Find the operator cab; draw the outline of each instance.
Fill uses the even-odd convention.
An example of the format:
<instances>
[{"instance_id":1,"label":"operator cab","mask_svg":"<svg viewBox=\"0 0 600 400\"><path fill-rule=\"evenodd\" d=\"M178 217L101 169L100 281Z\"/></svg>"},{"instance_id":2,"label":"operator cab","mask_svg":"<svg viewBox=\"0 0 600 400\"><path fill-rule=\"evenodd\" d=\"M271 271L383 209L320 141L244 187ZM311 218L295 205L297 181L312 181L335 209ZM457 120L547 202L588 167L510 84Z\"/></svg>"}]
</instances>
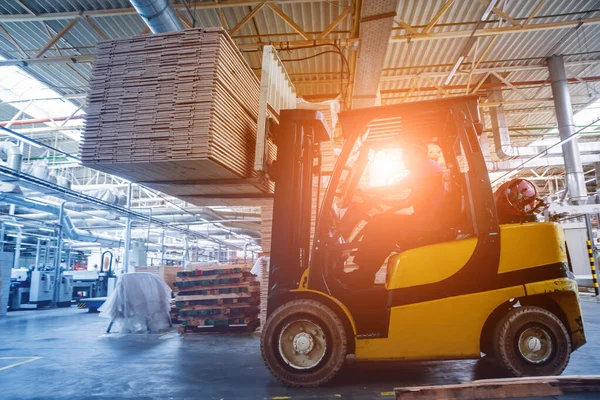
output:
<instances>
[{"instance_id":1,"label":"operator cab","mask_svg":"<svg viewBox=\"0 0 600 400\"><path fill-rule=\"evenodd\" d=\"M439 243L467 240L475 235L475 212L472 202L473 194L469 182L469 173L473 168L464 149L479 148L478 144L470 147L469 140L477 141L477 133L472 131L465 135L464 126L458 124L468 112L469 124L480 121L476 106L462 110L454 109L441 101L441 107L411 109L404 104L401 112L395 112L394 106L377 108L376 113L370 114L369 109L353 111L340 115L346 142L330 181L319 216L311 265L311 272L308 287L326 291L344 303L356 317L359 335L383 336L387 333L390 281L390 276L384 272L398 262L398 256L406 251ZM442 166L444 190L441 206L429 216L428 221L410 241L397 242L397 247L382 266L374 282L364 282L371 289L357 290L351 286L351 271L361 267L354 261L363 239L365 227L376 215L411 214L414 210L410 208L394 207L394 201L407 197L409 191L394 192L379 196L369 196L365 194L369 187L390 186L402 180L408 172L403 163L403 158L412 143L428 148L428 158ZM490 186L485 189L491 200Z\"/></svg>"},{"instance_id":2,"label":"operator cab","mask_svg":"<svg viewBox=\"0 0 600 400\"><path fill-rule=\"evenodd\" d=\"M410 148L400 134L387 138L379 138L371 134L347 164L348 168L342 174L330 211L333 224L329 233L335 242L339 243L339 261L335 268L348 269L358 267L352 262L363 237L366 225L377 215L383 216L395 214L411 215L414 211L413 207L398 206L398 200L406 199L411 189L396 191L385 190L402 181L409 173L403 162L405 154ZM428 226L423 226L418 235L409 241L398 242L395 253L437 242L465 238L472 234L472 225L467 211L468 199L464 175L469 170L458 139L443 137L438 133L437 137L424 135L419 140L419 144L428 149L428 158L436 162L443 170L443 181L444 191L435 202L439 202L438 208L431 210ZM381 194L371 195L366 193L373 188L378 188ZM342 280L345 274L339 274Z\"/></svg>"}]
</instances>

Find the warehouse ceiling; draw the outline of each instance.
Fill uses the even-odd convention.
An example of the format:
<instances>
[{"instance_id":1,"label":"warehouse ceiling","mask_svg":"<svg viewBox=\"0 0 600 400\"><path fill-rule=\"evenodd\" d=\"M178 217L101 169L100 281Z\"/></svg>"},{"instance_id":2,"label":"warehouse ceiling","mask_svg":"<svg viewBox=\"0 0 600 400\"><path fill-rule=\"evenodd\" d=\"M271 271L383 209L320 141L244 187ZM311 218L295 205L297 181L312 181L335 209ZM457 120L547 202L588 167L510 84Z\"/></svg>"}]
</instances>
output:
<instances>
[{"instance_id":1,"label":"warehouse ceiling","mask_svg":"<svg viewBox=\"0 0 600 400\"><path fill-rule=\"evenodd\" d=\"M337 98L346 107L357 106L363 89L353 97L353 89L378 86L377 101L386 104L468 94L482 95L482 112L488 117L490 89L500 89L513 144L526 145L544 138L556 137L554 112L545 58L555 54L563 55L575 113L600 98L600 0L499 0L486 16L489 0L397 0L394 13L394 1L340 0L188 1L174 0L173 6L186 27L209 27L222 26L230 32L252 69L260 75L262 46L275 44L300 95L311 102ZM78 143L58 127L58 121L71 118L73 107L85 111L85 97L91 72L95 44L99 41L149 33L149 29L127 0L14 0L0 3L0 66L15 65L27 75L41 82L70 105L62 111L47 111L47 121L40 122L40 117L23 111L15 118L24 102L31 100L24 92L20 99L0 97L0 118L4 124L14 118L12 129L73 154ZM374 21L388 25L374 33L367 31ZM560 167L531 173L562 174ZM44 156L44 150L33 149L28 156ZM81 182L90 181L87 173L77 172ZM372 65L357 57L364 51ZM362 71L379 71L377 76L366 76ZM383 51L378 50L381 39L388 42ZM490 130L489 118L484 128Z\"/></svg>"}]
</instances>

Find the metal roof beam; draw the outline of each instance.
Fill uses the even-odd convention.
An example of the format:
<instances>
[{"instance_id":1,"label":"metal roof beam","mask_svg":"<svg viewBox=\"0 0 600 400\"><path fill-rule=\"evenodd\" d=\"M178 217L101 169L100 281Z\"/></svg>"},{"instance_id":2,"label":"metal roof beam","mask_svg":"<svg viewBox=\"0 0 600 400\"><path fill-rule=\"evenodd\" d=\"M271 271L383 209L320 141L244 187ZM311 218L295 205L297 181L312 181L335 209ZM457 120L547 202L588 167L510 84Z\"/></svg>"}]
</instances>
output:
<instances>
[{"instance_id":1,"label":"metal roof beam","mask_svg":"<svg viewBox=\"0 0 600 400\"><path fill-rule=\"evenodd\" d=\"M435 25L447 10L454 4L455 0L447 0L444 4L421 32L423 34L427 34Z\"/></svg>"},{"instance_id":2,"label":"metal roof beam","mask_svg":"<svg viewBox=\"0 0 600 400\"><path fill-rule=\"evenodd\" d=\"M138 12L133 8L121 8L115 9L80 11L53 13L42 13L37 15L27 14L12 14L0 15L0 21L11 22L24 22L41 21L71 19L79 16L101 17L106 17L126 15L138 15ZM255 6L263 2L259 0L222 0L218 1L214 1L194 2L193 10L219 9L225 8L251 6ZM267 3L280 4L315 3L325 2L328 0L267 0ZM186 4L172 4L173 9L186 9Z\"/></svg>"},{"instance_id":3,"label":"metal roof beam","mask_svg":"<svg viewBox=\"0 0 600 400\"><path fill-rule=\"evenodd\" d=\"M279 8L273 4L269 2L268 7L285 22L301 36L308 41L309 37L305 31L290 17Z\"/></svg>"},{"instance_id":4,"label":"metal roof beam","mask_svg":"<svg viewBox=\"0 0 600 400\"><path fill-rule=\"evenodd\" d=\"M434 40L460 38L470 37L472 34L476 37L487 36L492 36L518 33L570 28L582 25L594 25L600 23L600 16L593 18L587 18L576 20L572 20L533 24L492 28L487 28L479 29L473 34L473 30L463 30L422 34L421 33L409 35L400 35L392 36L390 42L406 42L412 40Z\"/></svg>"},{"instance_id":5,"label":"metal roof beam","mask_svg":"<svg viewBox=\"0 0 600 400\"><path fill-rule=\"evenodd\" d=\"M243 17L241 21L232 28L229 32L230 35L233 35L240 29L248 22L266 5L266 1L263 1L255 7Z\"/></svg>"},{"instance_id":6,"label":"metal roof beam","mask_svg":"<svg viewBox=\"0 0 600 400\"><path fill-rule=\"evenodd\" d=\"M352 12L352 8L348 7L342 11L331 23L328 27L325 28L317 38L319 39L323 39L324 38L344 19Z\"/></svg>"},{"instance_id":7,"label":"metal roof beam","mask_svg":"<svg viewBox=\"0 0 600 400\"><path fill-rule=\"evenodd\" d=\"M537 14L545 3L545 0L539 0L538 4L536 6L529 16L527 18L522 24L523 25L528 25L531 21Z\"/></svg>"},{"instance_id":8,"label":"metal roof beam","mask_svg":"<svg viewBox=\"0 0 600 400\"><path fill-rule=\"evenodd\" d=\"M1 24L0 26L0 30L5 36L8 40L23 57L27 58L29 57L28 55L14 38Z\"/></svg>"},{"instance_id":9,"label":"metal roof beam","mask_svg":"<svg viewBox=\"0 0 600 400\"><path fill-rule=\"evenodd\" d=\"M93 62L94 54L86 54L84 55L64 56L37 58L12 59L0 60L0 67L5 66L26 66L27 64L44 63L89 63Z\"/></svg>"},{"instance_id":10,"label":"metal roof beam","mask_svg":"<svg viewBox=\"0 0 600 400\"><path fill-rule=\"evenodd\" d=\"M485 67L476 68L472 71L461 70L456 73L457 76L463 75L467 75L471 73L476 74L498 72L531 71L532 70L547 70L547 66L544 64L538 64L534 65L512 66ZM448 71L439 71L437 72L425 72L414 74L392 75L384 76L380 79L383 81L410 80L417 75L424 77L434 78L447 76ZM592 60L584 60L568 62L564 62L566 67L580 66L587 65L591 65L600 63L600 59L596 59ZM428 66L416 66L409 69L431 68Z\"/></svg>"},{"instance_id":11,"label":"metal roof beam","mask_svg":"<svg viewBox=\"0 0 600 400\"><path fill-rule=\"evenodd\" d=\"M509 23L514 26L520 26L520 24L511 17L505 12L497 7L492 7L492 12ZM490 2L489 0L480 0L480 3L485 4L483 5L488 6Z\"/></svg>"},{"instance_id":12,"label":"metal roof beam","mask_svg":"<svg viewBox=\"0 0 600 400\"><path fill-rule=\"evenodd\" d=\"M78 17L73 19L66 25L52 38L37 52L34 58L39 58L56 43L72 28L73 28L80 18Z\"/></svg>"},{"instance_id":13,"label":"metal roof beam","mask_svg":"<svg viewBox=\"0 0 600 400\"><path fill-rule=\"evenodd\" d=\"M93 21L88 15L84 16L84 19L100 37L104 40L108 40L107 36L102 31Z\"/></svg>"}]
</instances>

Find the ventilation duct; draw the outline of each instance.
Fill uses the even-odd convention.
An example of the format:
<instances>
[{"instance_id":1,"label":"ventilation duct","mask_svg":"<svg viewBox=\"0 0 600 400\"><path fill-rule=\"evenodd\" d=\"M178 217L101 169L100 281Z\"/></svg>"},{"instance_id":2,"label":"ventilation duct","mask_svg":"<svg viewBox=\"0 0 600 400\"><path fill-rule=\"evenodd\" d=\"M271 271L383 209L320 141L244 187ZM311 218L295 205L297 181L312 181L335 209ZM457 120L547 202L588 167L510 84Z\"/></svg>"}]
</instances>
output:
<instances>
[{"instance_id":1,"label":"ventilation duct","mask_svg":"<svg viewBox=\"0 0 600 400\"><path fill-rule=\"evenodd\" d=\"M398 6L398 0L362 0L359 29L358 29L360 44L357 52L355 76L361 77L354 81L352 105L354 109L380 105L379 84L385 58L388 47L393 25L393 19L396 15L396 10Z\"/></svg>"},{"instance_id":2,"label":"ventilation duct","mask_svg":"<svg viewBox=\"0 0 600 400\"><path fill-rule=\"evenodd\" d=\"M6 157L6 166L12 169L17 171L21 171L22 159L22 151L19 146L11 142L2 142L0 145L0 153ZM0 187L0 191L7 192L13 192L20 193L21 191L19 187L13 184L3 183ZM14 181L14 179L8 178L1 178L0 180L9 180Z\"/></svg>"},{"instance_id":3,"label":"ventilation duct","mask_svg":"<svg viewBox=\"0 0 600 400\"><path fill-rule=\"evenodd\" d=\"M556 116L560 140L565 140L572 136L575 132L573 120L573 113L565 70L562 56L555 55L547 59ZM563 155L567 178L566 184L572 203L577 204L584 204L587 198L587 192L577 138L576 138L562 145Z\"/></svg>"},{"instance_id":4,"label":"ventilation duct","mask_svg":"<svg viewBox=\"0 0 600 400\"><path fill-rule=\"evenodd\" d=\"M65 236L72 240L86 242L98 243L108 247L117 247L121 245L120 241L109 237L97 235L91 233L80 229L75 228L70 218L64 212L63 219L61 222ZM54 205L41 203L31 200L9 193L0 193L0 201L5 201L15 205L20 206L58 216L60 215L60 207Z\"/></svg>"},{"instance_id":5,"label":"ventilation duct","mask_svg":"<svg viewBox=\"0 0 600 400\"><path fill-rule=\"evenodd\" d=\"M58 176L60 177L57 177L57 184L62 187L69 189L71 189L72 183L68 178L62 176Z\"/></svg>"},{"instance_id":6,"label":"ventilation duct","mask_svg":"<svg viewBox=\"0 0 600 400\"><path fill-rule=\"evenodd\" d=\"M172 6L168 0L130 0L130 2L144 20L147 25L150 29L152 33L163 33L182 30L184 29L183 23L181 22Z\"/></svg>"},{"instance_id":7,"label":"ventilation duct","mask_svg":"<svg viewBox=\"0 0 600 400\"><path fill-rule=\"evenodd\" d=\"M493 84L489 92L489 101L499 104L498 106L489 108L489 112L494 140L495 154L502 160L507 160L519 157L533 157L546 149L543 147L518 147L511 144L506 115L502 105L503 99L501 86L503 82L493 75L489 77L489 82Z\"/></svg>"}]
</instances>

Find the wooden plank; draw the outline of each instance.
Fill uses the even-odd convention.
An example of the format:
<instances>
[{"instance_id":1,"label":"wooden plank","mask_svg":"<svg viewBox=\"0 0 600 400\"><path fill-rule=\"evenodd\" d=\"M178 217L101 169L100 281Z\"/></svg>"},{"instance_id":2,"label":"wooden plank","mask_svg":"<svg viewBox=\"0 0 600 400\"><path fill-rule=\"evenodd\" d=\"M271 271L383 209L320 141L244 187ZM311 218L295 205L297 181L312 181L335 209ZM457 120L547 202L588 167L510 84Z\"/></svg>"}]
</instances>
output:
<instances>
[{"instance_id":1,"label":"wooden plank","mask_svg":"<svg viewBox=\"0 0 600 400\"><path fill-rule=\"evenodd\" d=\"M449 400L460 399L495 399L552 396L560 396L566 393L579 392L600 392L600 376L550 376L515 378L508 378L481 380L453 385L439 385L395 388L396 399L404 400L423 399L445 399Z\"/></svg>"},{"instance_id":2,"label":"wooden plank","mask_svg":"<svg viewBox=\"0 0 600 400\"><path fill-rule=\"evenodd\" d=\"M548 396L560 396L564 392L559 388L553 386L547 382L518 382L502 384L498 383L474 383L469 383L454 385L444 385L398 388L395 389L395 396L397 400L415 400L419 399L440 400L464 400L497 399Z\"/></svg>"}]
</instances>

